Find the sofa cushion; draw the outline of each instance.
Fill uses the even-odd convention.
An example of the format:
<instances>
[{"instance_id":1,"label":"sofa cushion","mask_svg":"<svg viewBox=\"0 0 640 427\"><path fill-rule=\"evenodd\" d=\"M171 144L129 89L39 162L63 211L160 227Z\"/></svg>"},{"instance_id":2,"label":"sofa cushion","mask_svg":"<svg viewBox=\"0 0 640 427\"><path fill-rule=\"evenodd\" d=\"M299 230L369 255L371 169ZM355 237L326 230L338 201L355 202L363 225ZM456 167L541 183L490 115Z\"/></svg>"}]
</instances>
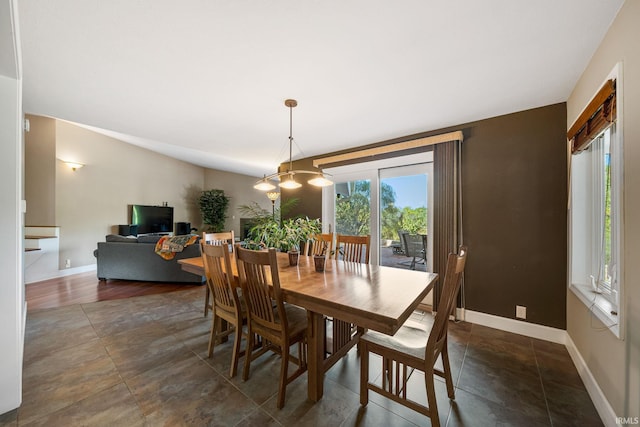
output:
<instances>
[{"instance_id":1,"label":"sofa cushion","mask_svg":"<svg viewBox=\"0 0 640 427\"><path fill-rule=\"evenodd\" d=\"M141 243L157 243L160 238L164 236L158 235L144 235L138 237L138 242Z\"/></svg>"},{"instance_id":2,"label":"sofa cushion","mask_svg":"<svg viewBox=\"0 0 640 427\"><path fill-rule=\"evenodd\" d=\"M105 238L106 242L116 242L133 243L137 243L138 239L134 236L128 236L116 235L110 234L112 235L107 235Z\"/></svg>"}]
</instances>

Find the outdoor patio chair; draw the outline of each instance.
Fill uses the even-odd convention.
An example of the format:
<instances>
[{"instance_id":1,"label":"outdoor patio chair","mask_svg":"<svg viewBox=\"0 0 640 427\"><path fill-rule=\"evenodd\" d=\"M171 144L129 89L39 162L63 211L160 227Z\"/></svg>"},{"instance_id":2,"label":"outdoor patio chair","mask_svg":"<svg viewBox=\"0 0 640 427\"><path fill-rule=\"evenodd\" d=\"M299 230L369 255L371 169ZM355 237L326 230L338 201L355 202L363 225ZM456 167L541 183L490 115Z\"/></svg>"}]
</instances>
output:
<instances>
[{"instance_id":1,"label":"outdoor patio chair","mask_svg":"<svg viewBox=\"0 0 640 427\"><path fill-rule=\"evenodd\" d=\"M416 263L425 264L426 260L427 239L427 235L403 233L405 234L402 234L404 250L406 256L412 258L411 261L399 263L405 265L409 265L410 269L414 270L416 266Z\"/></svg>"}]
</instances>

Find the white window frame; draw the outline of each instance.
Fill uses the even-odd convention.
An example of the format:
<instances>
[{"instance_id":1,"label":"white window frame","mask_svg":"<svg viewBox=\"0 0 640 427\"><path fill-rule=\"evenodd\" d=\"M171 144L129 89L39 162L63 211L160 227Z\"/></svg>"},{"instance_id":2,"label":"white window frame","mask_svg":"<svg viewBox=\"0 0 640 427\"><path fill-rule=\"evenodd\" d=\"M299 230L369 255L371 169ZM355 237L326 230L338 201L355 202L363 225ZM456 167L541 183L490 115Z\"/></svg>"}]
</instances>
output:
<instances>
[{"instance_id":1,"label":"white window frame","mask_svg":"<svg viewBox=\"0 0 640 427\"><path fill-rule=\"evenodd\" d=\"M623 339L624 278L622 253L624 231L623 214L623 198L624 191L623 170L622 81L622 65L618 63L606 80L616 79L616 101L617 115L615 123L609 128L611 149L611 253L615 269L612 275L613 279L609 290L609 284L597 283L600 273L602 254L602 229L603 213L600 207L603 195L601 189L602 163L599 163L602 153L594 147L571 157L569 198L570 196L569 221L569 288L604 325L603 329L608 329L618 338ZM591 277L595 278L595 289Z\"/></svg>"}]
</instances>

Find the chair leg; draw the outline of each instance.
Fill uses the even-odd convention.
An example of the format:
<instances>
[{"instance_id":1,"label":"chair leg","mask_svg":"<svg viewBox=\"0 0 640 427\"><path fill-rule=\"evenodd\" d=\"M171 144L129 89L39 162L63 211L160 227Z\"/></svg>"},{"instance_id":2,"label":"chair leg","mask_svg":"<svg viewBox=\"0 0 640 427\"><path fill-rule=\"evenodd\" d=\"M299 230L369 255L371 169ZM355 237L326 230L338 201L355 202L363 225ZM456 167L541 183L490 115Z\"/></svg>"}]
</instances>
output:
<instances>
[{"instance_id":1,"label":"chair leg","mask_svg":"<svg viewBox=\"0 0 640 427\"><path fill-rule=\"evenodd\" d=\"M366 331L366 329L362 327L356 325L356 333L360 338ZM358 345L356 345L356 355L359 356L361 355L360 350L360 346ZM358 339L358 344L359 342L359 337Z\"/></svg>"},{"instance_id":2,"label":"chair leg","mask_svg":"<svg viewBox=\"0 0 640 427\"><path fill-rule=\"evenodd\" d=\"M207 317L209 308L210 294L209 286L207 285L205 293L205 302L204 313L204 317Z\"/></svg>"},{"instance_id":3,"label":"chair leg","mask_svg":"<svg viewBox=\"0 0 640 427\"><path fill-rule=\"evenodd\" d=\"M359 341L358 345L358 349L360 353L360 360L361 358L360 367L360 404L363 406L367 406L369 399L368 394L369 372L369 354L368 347L365 342Z\"/></svg>"},{"instance_id":4,"label":"chair leg","mask_svg":"<svg viewBox=\"0 0 640 427\"><path fill-rule=\"evenodd\" d=\"M451 399L455 399L455 389L453 385L451 370L448 355L447 347L447 343L445 343L443 350L441 354L443 364L443 368L444 376L446 384L448 396Z\"/></svg>"},{"instance_id":5,"label":"chair leg","mask_svg":"<svg viewBox=\"0 0 640 427\"><path fill-rule=\"evenodd\" d=\"M214 312L212 318L210 336L210 338L208 348L208 358L211 358L213 353L215 344L216 336L217 324L217 320Z\"/></svg>"},{"instance_id":6,"label":"chair leg","mask_svg":"<svg viewBox=\"0 0 640 427\"><path fill-rule=\"evenodd\" d=\"M438 413L436 397L434 381L434 374L433 369L428 369L425 373L425 378L427 398L427 403L429 410L429 415L431 422L432 427L440 427L440 422Z\"/></svg>"},{"instance_id":7,"label":"chair leg","mask_svg":"<svg viewBox=\"0 0 640 427\"><path fill-rule=\"evenodd\" d=\"M251 357L251 350L254 344L254 335L250 327L247 335L247 350L245 355L245 359L243 373L243 380L246 381L249 377Z\"/></svg>"},{"instance_id":8,"label":"chair leg","mask_svg":"<svg viewBox=\"0 0 640 427\"><path fill-rule=\"evenodd\" d=\"M242 329L242 322L241 319L239 324L235 326L234 343L233 347L232 360L230 370L230 376L231 378L235 377L237 373L237 369L241 347ZM249 358L251 353L249 347L247 347L245 357Z\"/></svg>"},{"instance_id":9,"label":"chair leg","mask_svg":"<svg viewBox=\"0 0 640 427\"><path fill-rule=\"evenodd\" d=\"M284 348L285 346L284 344L282 349L281 368L278 395L277 406L278 410L284 408L286 390L288 369L289 359L289 347Z\"/></svg>"}]
</instances>

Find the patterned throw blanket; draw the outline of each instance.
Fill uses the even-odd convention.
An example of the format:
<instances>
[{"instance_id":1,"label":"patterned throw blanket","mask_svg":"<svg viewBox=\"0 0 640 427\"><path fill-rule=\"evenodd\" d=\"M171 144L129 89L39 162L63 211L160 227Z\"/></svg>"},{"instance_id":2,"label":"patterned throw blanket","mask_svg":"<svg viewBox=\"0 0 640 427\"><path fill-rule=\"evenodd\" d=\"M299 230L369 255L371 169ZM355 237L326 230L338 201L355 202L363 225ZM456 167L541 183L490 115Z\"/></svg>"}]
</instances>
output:
<instances>
[{"instance_id":1,"label":"patterned throw blanket","mask_svg":"<svg viewBox=\"0 0 640 427\"><path fill-rule=\"evenodd\" d=\"M181 252L185 247L195 243L198 238L198 235L181 235L177 236L164 236L159 239L155 247L155 253L157 254L166 260L172 260L177 252Z\"/></svg>"}]
</instances>

